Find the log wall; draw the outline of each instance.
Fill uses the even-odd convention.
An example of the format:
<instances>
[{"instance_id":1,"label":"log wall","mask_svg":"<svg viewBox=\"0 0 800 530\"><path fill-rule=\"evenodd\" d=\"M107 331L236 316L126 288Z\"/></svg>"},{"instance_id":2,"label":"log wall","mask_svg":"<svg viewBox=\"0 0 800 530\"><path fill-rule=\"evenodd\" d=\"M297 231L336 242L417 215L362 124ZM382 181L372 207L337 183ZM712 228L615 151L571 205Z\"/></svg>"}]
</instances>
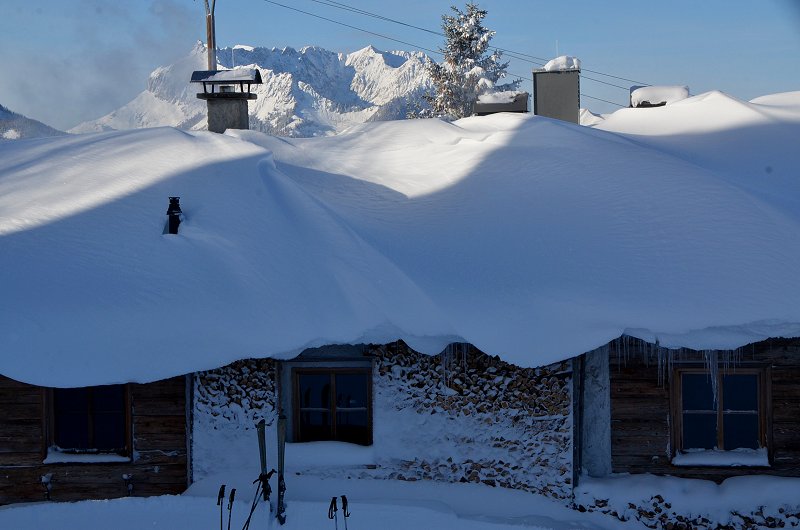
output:
<instances>
[{"instance_id":1,"label":"log wall","mask_svg":"<svg viewBox=\"0 0 800 530\"><path fill-rule=\"evenodd\" d=\"M182 376L147 384L130 384L132 462L125 463L75 463L42 464L47 452L46 424L46 401L47 389L22 383L0 376L0 505L4 504L45 500L45 489L40 478L50 473L50 499L56 501L68 501L120 497L129 494L123 475L132 475L133 496L182 493L188 486L186 377Z\"/></svg>"},{"instance_id":2,"label":"log wall","mask_svg":"<svg viewBox=\"0 0 800 530\"><path fill-rule=\"evenodd\" d=\"M672 466L671 459L670 372L675 363L699 363L705 360L705 353L691 350L660 350L640 340L624 337L609 344L612 470L616 473L651 473L721 481L728 477L749 474L768 474L784 476L800 476L800 339L774 339L752 344L727 354L736 357L741 363L758 363L768 367L771 375L767 390L767 432L772 460L770 467L702 467ZM672 364L664 364L667 358ZM659 355L662 361L659 369Z\"/></svg>"}]
</instances>

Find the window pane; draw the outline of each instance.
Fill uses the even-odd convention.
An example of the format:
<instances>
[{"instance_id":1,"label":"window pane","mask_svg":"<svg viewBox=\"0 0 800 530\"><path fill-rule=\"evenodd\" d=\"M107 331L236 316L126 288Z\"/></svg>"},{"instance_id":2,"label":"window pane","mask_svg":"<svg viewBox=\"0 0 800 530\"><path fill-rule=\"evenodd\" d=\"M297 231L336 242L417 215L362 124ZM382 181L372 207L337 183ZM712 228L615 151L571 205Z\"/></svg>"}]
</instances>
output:
<instances>
[{"instance_id":1,"label":"window pane","mask_svg":"<svg viewBox=\"0 0 800 530\"><path fill-rule=\"evenodd\" d=\"M367 407L368 401L368 376L365 372L361 374L336 374L336 390L337 394L336 403L337 407L350 408L354 408Z\"/></svg>"},{"instance_id":2,"label":"window pane","mask_svg":"<svg viewBox=\"0 0 800 530\"><path fill-rule=\"evenodd\" d=\"M54 389L53 396L55 413L54 424L54 444L63 449L79 449L84 450L90 448L89 431L88 404L88 388L76 388L74 389Z\"/></svg>"},{"instance_id":3,"label":"window pane","mask_svg":"<svg viewBox=\"0 0 800 530\"><path fill-rule=\"evenodd\" d=\"M737 374L723 376L723 398L722 402L723 410L750 411L758 411L758 376L755 374Z\"/></svg>"},{"instance_id":4,"label":"window pane","mask_svg":"<svg viewBox=\"0 0 800 530\"><path fill-rule=\"evenodd\" d=\"M684 411L691 410L714 410L714 396L711 377L707 374L700 374L684 373L681 380L682 388L682 405Z\"/></svg>"},{"instance_id":5,"label":"window pane","mask_svg":"<svg viewBox=\"0 0 800 530\"><path fill-rule=\"evenodd\" d=\"M69 389L54 389L53 393L54 403L56 413L64 412L83 413L88 413L88 388L71 388Z\"/></svg>"},{"instance_id":6,"label":"window pane","mask_svg":"<svg viewBox=\"0 0 800 530\"><path fill-rule=\"evenodd\" d=\"M716 420L717 422L716 414L710 413L705 414L689 413L683 413L683 449L712 449L716 447L717 443Z\"/></svg>"},{"instance_id":7,"label":"window pane","mask_svg":"<svg viewBox=\"0 0 800 530\"><path fill-rule=\"evenodd\" d=\"M124 409L124 404L125 398L123 385L112 385L110 386L100 386L92 388L92 407L95 412L122 412Z\"/></svg>"},{"instance_id":8,"label":"window pane","mask_svg":"<svg viewBox=\"0 0 800 530\"><path fill-rule=\"evenodd\" d=\"M89 439L89 428L88 415L85 411L82 413L62 413L56 414L54 424L55 431L53 443L61 449L76 449L85 450L90 448Z\"/></svg>"},{"instance_id":9,"label":"window pane","mask_svg":"<svg viewBox=\"0 0 800 530\"><path fill-rule=\"evenodd\" d=\"M299 428L300 441L313 441L330 440L332 437L330 415L328 412L302 411L298 414L300 423Z\"/></svg>"},{"instance_id":10,"label":"window pane","mask_svg":"<svg viewBox=\"0 0 800 530\"><path fill-rule=\"evenodd\" d=\"M94 422L94 439L93 448L102 451L106 451L119 450L125 448L125 433L124 414L120 413L96 413L93 418Z\"/></svg>"},{"instance_id":11,"label":"window pane","mask_svg":"<svg viewBox=\"0 0 800 530\"><path fill-rule=\"evenodd\" d=\"M757 414L724 414L723 419L724 449L729 450L739 448L748 448L755 449L759 448L759 423Z\"/></svg>"},{"instance_id":12,"label":"window pane","mask_svg":"<svg viewBox=\"0 0 800 530\"><path fill-rule=\"evenodd\" d=\"M354 411L350 412L337 412L337 440L341 441L366 445L369 443L368 419L366 411Z\"/></svg>"},{"instance_id":13,"label":"window pane","mask_svg":"<svg viewBox=\"0 0 800 530\"><path fill-rule=\"evenodd\" d=\"M329 374L302 374L298 376L300 405L301 408L328 408L330 405L330 384L331 378Z\"/></svg>"}]
</instances>

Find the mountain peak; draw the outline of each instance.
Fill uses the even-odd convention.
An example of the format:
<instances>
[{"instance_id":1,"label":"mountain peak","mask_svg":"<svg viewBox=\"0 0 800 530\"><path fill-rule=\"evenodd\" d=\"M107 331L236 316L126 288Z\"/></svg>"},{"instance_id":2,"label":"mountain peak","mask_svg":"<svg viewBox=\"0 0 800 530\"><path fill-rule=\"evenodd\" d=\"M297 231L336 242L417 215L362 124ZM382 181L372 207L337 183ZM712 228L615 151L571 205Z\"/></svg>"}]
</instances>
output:
<instances>
[{"instance_id":1,"label":"mountain peak","mask_svg":"<svg viewBox=\"0 0 800 530\"><path fill-rule=\"evenodd\" d=\"M383 52L370 45L349 54L331 51L318 46L270 48L239 44L217 50L217 57L220 70L249 65L260 69L264 83L253 89L259 98L250 105L250 123L252 129L280 136L316 136L336 133L366 121L404 118L409 102L419 103L430 82L424 67L424 55L420 53L398 52ZM206 122L206 105L195 97L197 89L188 84L192 71L205 69L206 46L199 40L188 55L172 64L159 67L150 74L146 90L125 106L97 120L79 125L70 132L162 126L203 129Z\"/></svg>"}]
</instances>

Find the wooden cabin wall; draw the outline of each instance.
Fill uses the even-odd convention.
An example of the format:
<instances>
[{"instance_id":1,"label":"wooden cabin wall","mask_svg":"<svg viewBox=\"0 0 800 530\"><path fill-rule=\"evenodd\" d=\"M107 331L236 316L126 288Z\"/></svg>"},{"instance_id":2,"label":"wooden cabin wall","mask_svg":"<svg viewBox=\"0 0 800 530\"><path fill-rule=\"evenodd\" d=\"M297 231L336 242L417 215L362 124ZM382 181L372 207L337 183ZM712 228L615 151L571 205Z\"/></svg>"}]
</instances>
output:
<instances>
[{"instance_id":1,"label":"wooden cabin wall","mask_svg":"<svg viewBox=\"0 0 800 530\"><path fill-rule=\"evenodd\" d=\"M784 476L800 476L800 339L772 339L749 345L740 350L740 361L763 363L770 367L771 379L768 391L767 415L771 420L768 424L768 439L771 435L772 467L699 467L673 466L670 462L670 382L668 376L660 383L658 364L655 355L646 353L652 346L638 339L622 338L609 344L609 363L611 415L612 472L651 473L721 481L728 477L749 474L770 474ZM703 361L705 356L700 352L682 349L677 355L684 361Z\"/></svg>"},{"instance_id":2,"label":"wooden cabin wall","mask_svg":"<svg viewBox=\"0 0 800 530\"><path fill-rule=\"evenodd\" d=\"M46 454L46 388L21 383L0 375L0 504L45 500L45 489L40 481L42 476L52 473L50 499L57 501L122 497L129 493L122 475L132 475L133 496L182 493L188 485L187 424L187 377L182 376L147 384L130 384L132 443L132 462L125 463L42 464Z\"/></svg>"}]
</instances>

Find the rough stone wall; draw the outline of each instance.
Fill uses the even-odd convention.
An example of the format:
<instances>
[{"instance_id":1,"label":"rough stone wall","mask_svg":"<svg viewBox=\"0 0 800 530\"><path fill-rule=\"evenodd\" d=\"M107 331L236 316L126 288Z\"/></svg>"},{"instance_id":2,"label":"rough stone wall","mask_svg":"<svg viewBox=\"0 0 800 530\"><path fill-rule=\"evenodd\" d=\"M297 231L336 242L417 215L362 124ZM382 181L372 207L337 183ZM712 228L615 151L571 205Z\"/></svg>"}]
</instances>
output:
<instances>
[{"instance_id":1,"label":"rough stone wall","mask_svg":"<svg viewBox=\"0 0 800 530\"><path fill-rule=\"evenodd\" d=\"M571 499L572 459L571 375L568 361L542 368L521 368L485 354L468 345L452 346L440 355L430 356L413 351L402 342L368 347L368 353L375 358L373 381L373 429L375 464L345 470L330 468L301 470L303 474L350 476L361 478L471 482L525 490L561 499ZM195 436L206 436L209 430L220 433L237 431L252 438L252 426L262 417L270 425L276 416L275 361L268 359L238 361L223 368L197 374L195 380ZM213 437L208 443L196 443L195 458L204 458L203 446L217 443ZM202 471L206 464L197 461L194 466Z\"/></svg>"},{"instance_id":2,"label":"rough stone wall","mask_svg":"<svg viewBox=\"0 0 800 530\"><path fill-rule=\"evenodd\" d=\"M571 498L572 462L571 375L568 361L541 368L521 368L485 354L470 345L453 345L438 356L421 355L399 342L373 348L370 352L376 357L375 390L375 442L390 449L380 454L379 468L390 471L388 477L409 480L428 479L451 482L475 482L535 492L562 499ZM407 447L405 458L401 451L392 451L397 447ZM387 436L400 438L386 441Z\"/></svg>"},{"instance_id":3,"label":"rough stone wall","mask_svg":"<svg viewBox=\"0 0 800 530\"><path fill-rule=\"evenodd\" d=\"M236 426L251 428L262 418L270 425L277 415L275 378L277 362L272 359L249 359L235 362L222 368L198 373L195 377L194 408L195 415L210 423L212 428L222 428Z\"/></svg>"},{"instance_id":4,"label":"rough stone wall","mask_svg":"<svg viewBox=\"0 0 800 530\"><path fill-rule=\"evenodd\" d=\"M637 505L630 503L626 506L612 506L607 499L585 499L585 503L576 503L575 508L581 512L601 512L623 521L636 520L649 528L671 530L760 530L800 526L800 512L797 506L780 507L772 511L762 506L754 510L737 510L730 513L729 521L722 523L710 519L704 516L694 516L677 513L669 502L659 494L654 494L648 503Z\"/></svg>"}]
</instances>

